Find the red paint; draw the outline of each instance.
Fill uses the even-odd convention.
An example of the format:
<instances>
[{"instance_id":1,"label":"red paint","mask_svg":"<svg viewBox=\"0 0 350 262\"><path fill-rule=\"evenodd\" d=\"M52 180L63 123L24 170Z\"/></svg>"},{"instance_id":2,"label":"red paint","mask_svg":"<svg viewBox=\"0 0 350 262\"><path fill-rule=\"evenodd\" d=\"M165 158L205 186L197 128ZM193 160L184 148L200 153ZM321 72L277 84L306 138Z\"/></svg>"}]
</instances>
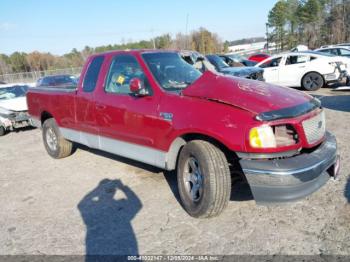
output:
<instances>
[{"instance_id":1,"label":"red paint","mask_svg":"<svg viewBox=\"0 0 350 262\"><path fill-rule=\"evenodd\" d=\"M251 55L248 59L248 60L258 62L258 63L270 57L269 55L261 53L262 54L257 54Z\"/></svg>"},{"instance_id":2,"label":"red paint","mask_svg":"<svg viewBox=\"0 0 350 262\"><path fill-rule=\"evenodd\" d=\"M259 113L294 106L310 100L309 96L293 89L279 87L261 82L219 75L207 72L179 95L174 93L165 92L155 80L141 56L143 50L137 51L116 51L103 54L105 58L100 73L95 91L91 93L84 93L81 88L87 67L94 56L88 59L83 69L77 91L70 93L56 92L31 89L27 96L29 112L33 117L41 119L43 112L50 113L55 119L59 126L96 134L165 151L168 151L171 144L177 137L194 133L209 136L221 142L233 151L246 152L261 152L268 153L277 152L304 147L310 147L315 145L308 145L301 125L302 121L313 116L316 112L311 113L292 119L281 120L265 123L270 125L284 123L292 124L299 133L300 140L299 144L283 148L267 149L254 149L249 146L248 136L250 128L264 124L253 118ZM139 97L106 93L104 89L104 84L112 58L121 53L128 53L135 56L149 81L153 92L152 96ZM165 112L174 114L172 121L167 121L160 115ZM163 52L161 51L149 50L146 52Z\"/></svg>"}]
</instances>

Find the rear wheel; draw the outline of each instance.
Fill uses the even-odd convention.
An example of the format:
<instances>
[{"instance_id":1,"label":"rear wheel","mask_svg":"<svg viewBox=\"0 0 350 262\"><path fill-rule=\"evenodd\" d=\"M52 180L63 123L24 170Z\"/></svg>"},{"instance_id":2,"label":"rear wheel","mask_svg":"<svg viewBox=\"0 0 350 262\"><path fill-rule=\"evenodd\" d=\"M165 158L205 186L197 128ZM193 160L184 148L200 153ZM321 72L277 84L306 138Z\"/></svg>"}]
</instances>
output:
<instances>
[{"instance_id":1,"label":"rear wheel","mask_svg":"<svg viewBox=\"0 0 350 262\"><path fill-rule=\"evenodd\" d=\"M314 91L319 89L323 87L325 83L323 77L318 73L314 72L310 72L305 75L302 80L302 87L307 90L310 91Z\"/></svg>"},{"instance_id":2,"label":"rear wheel","mask_svg":"<svg viewBox=\"0 0 350 262\"><path fill-rule=\"evenodd\" d=\"M0 136L4 136L6 134L6 130L5 129L3 126L0 126Z\"/></svg>"},{"instance_id":3,"label":"rear wheel","mask_svg":"<svg viewBox=\"0 0 350 262\"><path fill-rule=\"evenodd\" d=\"M180 195L184 209L193 217L210 217L215 216L221 213L227 205L230 197L231 189L231 180L229 166L224 153L218 148L209 142L198 140L194 140L185 145L181 152L179 157L177 174L178 186Z\"/></svg>"},{"instance_id":4,"label":"rear wheel","mask_svg":"<svg viewBox=\"0 0 350 262\"><path fill-rule=\"evenodd\" d=\"M54 119L50 118L50 119L46 120L43 125L42 136L43 134L43 140L46 150L50 156L57 159L66 157L70 155L71 155L73 148L73 144L62 136L56 123Z\"/></svg>"}]
</instances>

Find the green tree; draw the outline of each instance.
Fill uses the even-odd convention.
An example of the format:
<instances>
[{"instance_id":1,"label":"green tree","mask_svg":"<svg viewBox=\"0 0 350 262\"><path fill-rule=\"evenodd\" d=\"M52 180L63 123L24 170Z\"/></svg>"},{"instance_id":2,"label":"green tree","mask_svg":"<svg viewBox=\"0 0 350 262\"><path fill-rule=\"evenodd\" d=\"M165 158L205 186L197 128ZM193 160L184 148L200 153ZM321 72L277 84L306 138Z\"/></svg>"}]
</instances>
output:
<instances>
[{"instance_id":1,"label":"green tree","mask_svg":"<svg viewBox=\"0 0 350 262\"><path fill-rule=\"evenodd\" d=\"M9 56L8 56L4 54L0 54L0 74L8 74L12 72L12 68L11 68L9 60Z\"/></svg>"},{"instance_id":2,"label":"green tree","mask_svg":"<svg viewBox=\"0 0 350 262\"><path fill-rule=\"evenodd\" d=\"M298 44L298 33L297 35L298 28L300 21L299 17L297 13L299 9L300 5L300 4L299 0L286 0L286 7L287 11L286 18L287 28L288 34L286 38L287 40L287 45L288 49L292 49L294 47Z\"/></svg>"},{"instance_id":3,"label":"green tree","mask_svg":"<svg viewBox=\"0 0 350 262\"><path fill-rule=\"evenodd\" d=\"M302 31L305 42L309 48L313 48L317 47L319 41L318 38L322 24L322 15L321 17L322 11L322 2L319 0L304 0L300 6L298 12L299 17L302 24Z\"/></svg>"},{"instance_id":4,"label":"green tree","mask_svg":"<svg viewBox=\"0 0 350 262\"><path fill-rule=\"evenodd\" d=\"M9 62L13 72L28 72L30 69L26 59L26 53L19 52L15 52L9 56Z\"/></svg>"},{"instance_id":5,"label":"green tree","mask_svg":"<svg viewBox=\"0 0 350 262\"><path fill-rule=\"evenodd\" d=\"M204 54L214 53L218 52L222 52L223 46L221 41L216 34L212 33L206 29L204 28L199 28L199 30L191 32L191 43L192 49Z\"/></svg>"},{"instance_id":6,"label":"green tree","mask_svg":"<svg viewBox=\"0 0 350 262\"><path fill-rule=\"evenodd\" d=\"M154 39L156 48L159 49L166 49L170 47L171 46L172 40L170 34L166 34L159 36Z\"/></svg>"},{"instance_id":7,"label":"green tree","mask_svg":"<svg viewBox=\"0 0 350 262\"><path fill-rule=\"evenodd\" d=\"M268 18L268 22L269 26L274 28L274 30L272 34L272 38L280 48L282 50L284 49L285 33L286 35L285 27L287 20L288 14L287 9L288 11L288 6L285 0L279 0L275 5L269 13Z\"/></svg>"}]
</instances>

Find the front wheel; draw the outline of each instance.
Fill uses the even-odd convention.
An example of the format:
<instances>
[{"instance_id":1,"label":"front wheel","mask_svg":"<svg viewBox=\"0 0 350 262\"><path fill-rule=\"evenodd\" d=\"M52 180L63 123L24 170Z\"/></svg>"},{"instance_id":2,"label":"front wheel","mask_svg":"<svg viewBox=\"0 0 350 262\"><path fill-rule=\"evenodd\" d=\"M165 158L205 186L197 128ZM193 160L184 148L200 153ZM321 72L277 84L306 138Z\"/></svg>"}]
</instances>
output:
<instances>
[{"instance_id":1,"label":"front wheel","mask_svg":"<svg viewBox=\"0 0 350 262\"><path fill-rule=\"evenodd\" d=\"M177 176L179 192L184 209L193 217L212 217L221 213L227 205L230 197L231 189L231 180L229 166L226 158L223 152L214 145L208 142L199 140L194 140L185 145L180 154L178 163Z\"/></svg>"},{"instance_id":2,"label":"front wheel","mask_svg":"<svg viewBox=\"0 0 350 262\"><path fill-rule=\"evenodd\" d=\"M305 75L302 80L302 87L306 90L311 91L315 91L323 87L325 83L323 77L318 73L314 72L310 72Z\"/></svg>"},{"instance_id":3,"label":"front wheel","mask_svg":"<svg viewBox=\"0 0 350 262\"><path fill-rule=\"evenodd\" d=\"M52 117L44 122L42 130L43 140L46 150L50 156L57 159L66 157L70 155L72 155L71 154L73 150L73 146L72 142L69 141L64 138L60 132L55 120Z\"/></svg>"}]
</instances>

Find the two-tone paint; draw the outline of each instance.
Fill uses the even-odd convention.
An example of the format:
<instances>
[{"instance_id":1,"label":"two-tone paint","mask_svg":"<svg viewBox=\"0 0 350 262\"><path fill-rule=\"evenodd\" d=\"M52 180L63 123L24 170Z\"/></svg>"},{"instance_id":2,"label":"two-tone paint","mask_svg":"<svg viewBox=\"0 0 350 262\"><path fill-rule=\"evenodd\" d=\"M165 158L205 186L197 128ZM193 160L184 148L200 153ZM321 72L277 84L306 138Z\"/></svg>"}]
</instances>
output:
<instances>
[{"instance_id":1,"label":"two-tone paint","mask_svg":"<svg viewBox=\"0 0 350 262\"><path fill-rule=\"evenodd\" d=\"M260 82L216 74L208 71L184 90L180 92L166 92L157 82L142 57L143 52L177 52L175 51L141 50L132 51L116 51L90 56L85 64L76 89L50 89L34 88L30 90L27 96L29 112L39 125L49 118L54 118L63 136L69 140L169 170L175 169L178 154L182 146L190 139L203 139L216 142L234 157L240 157L243 170L252 178L250 164L250 159L260 155L267 159L288 157L307 149L314 148L325 140L325 135L312 144L308 143L301 123L319 114L323 109L318 107L298 115L266 120L259 118L268 112L280 112L284 109L290 110L308 103L312 103L313 97L298 91ZM129 54L136 58L149 82L152 90L148 96L137 96L126 94L114 94L105 92L106 79L113 59L120 54ZM298 135L298 142L292 145L274 148L251 148L249 141L249 132L251 128L263 125L277 125L288 124L293 126ZM85 75L91 62L97 56L103 56L104 60L98 78L95 90L91 92L84 92L83 85ZM264 162L270 166L269 173L279 176L277 162ZM328 153L331 165L335 162L336 145L334 145L331 153ZM303 171L308 165L308 157L303 157ZM298 196L306 194L304 188L297 188ZM290 173L297 172L297 165ZM330 166L322 166L322 171Z\"/></svg>"}]
</instances>

